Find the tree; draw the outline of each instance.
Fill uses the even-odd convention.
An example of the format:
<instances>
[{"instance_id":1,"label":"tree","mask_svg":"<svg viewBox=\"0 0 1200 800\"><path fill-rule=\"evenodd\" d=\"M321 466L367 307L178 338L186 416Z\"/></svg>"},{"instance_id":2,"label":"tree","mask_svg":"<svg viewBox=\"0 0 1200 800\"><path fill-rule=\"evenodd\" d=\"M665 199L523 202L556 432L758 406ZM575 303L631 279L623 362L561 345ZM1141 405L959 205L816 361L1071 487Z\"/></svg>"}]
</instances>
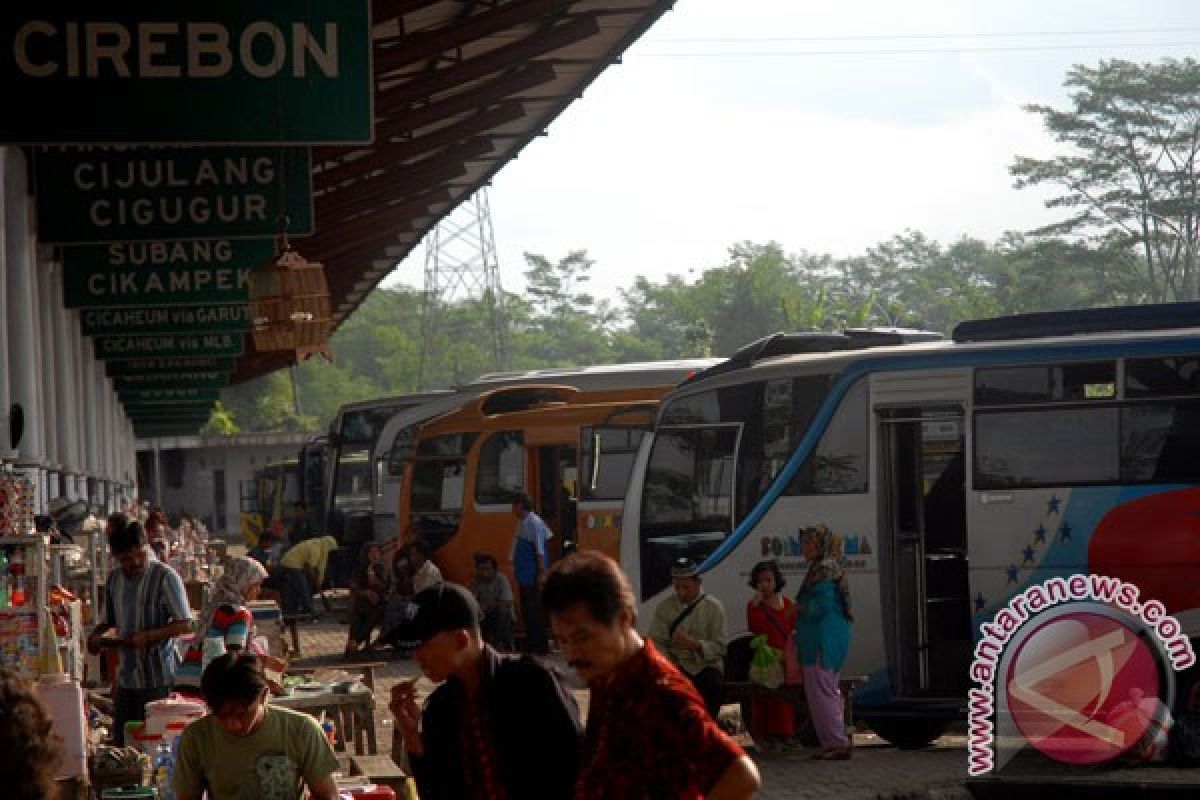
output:
<instances>
[{"instance_id":1,"label":"tree","mask_svg":"<svg viewBox=\"0 0 1200 800\"><path fill-rule=\"evenodd\" d=\"M230 410L218 399L208 421L201 430L201 436L216 436L238 434L240 430Z\"/></svg>"},{"instance_id":2,"label":"tree","mask_svg":"<svg viewBox=\"0 0 1200 800\"><path fill-rule=\"evenodd\" d=\"M1200 181L1197 174L1197 154L1200 149L1200 62L1169 59L1159 63L1137 64L1121 60L1101 61L1096 68L1078 65L1068 72L1064 85L1071 90L1072 109L1063 111L1035 103L1024 108L1041 116L1046 130L1058 141L1071 146L1071 151L1046 160L1018 156L1010 169L1019 188L1048 184L1061 187L1065 192L1047 201L1047 207L1067 209L1071 215L1034 233L1064 235L1090 233L1113 245L1138 247L1148 273L1152 301L1198 299L1197 249L1200 244Z\"/></svg>"}]
</instances>

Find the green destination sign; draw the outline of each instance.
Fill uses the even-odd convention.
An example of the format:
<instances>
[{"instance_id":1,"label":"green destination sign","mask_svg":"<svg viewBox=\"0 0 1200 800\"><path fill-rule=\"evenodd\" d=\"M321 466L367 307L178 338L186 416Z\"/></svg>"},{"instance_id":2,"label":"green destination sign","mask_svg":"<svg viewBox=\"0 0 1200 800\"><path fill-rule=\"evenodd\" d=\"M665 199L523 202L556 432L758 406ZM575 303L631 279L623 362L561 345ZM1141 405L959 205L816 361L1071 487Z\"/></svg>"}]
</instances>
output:
<instances>
[{"instance_id":1,"label":"green destination sign","mask_svg":"<svg viewBox=\"0 0 1200 800\"><path fill-rule=\"evenodd\" d=\"M35 144L106 143L271 144L370 143L372 135L371 19L368 0L255 0L178 0L168 3L133 0L102 4L86 0L6 0L0 7L0 94L6 106L0 118L0 142Z\"/></svg>"},{"instance_id":2,"label":"green destination sign","mask_svg":"<svg viewBox=\"0 0 1200 800\"><path fill-rule=\"evenodd\" d=\"M275 242L269 239L146 243L123 243L106 246L63 247L64 277L64 302L67 308L104 308L108 307L243 304L249 301L249 273L275 255Z\"/></svg>"},{"instance_id":3,"label":"green destination sign","mask_svg":"<svg viewBox=\"0 0 1200 800\"><path fill-rule=\"evenodd\" d=\"M154 375L162 373L176 374L191 371L219 372L229 374L235 367L235 358L193 357L152 357L118 361L111 361L106 364L106 374L113 378L138 375Z\"/></svg>"},{"instance_id":4,"label":"green destination sign","mask_svg":"<svg viewBox=\"0 0 1200 800\"><path fill-rule=\"evenodd\" d=\"M118 391L121 402L136 405L175 404L193 402L215 402L219 396L219 390L215 389L190 388L166 388L130 389Z\"/></svg>"},{"instance_id":5,"label":"green destination sign","mask_svg":"<svg viewBox=\"0 0 1200 800\"><path fill-rule=\"evenodd\" d=\"M141 374L119 375L112 378L114 386L117 390L161 388L212 388L217 389L227 387L231 381L228 372L199 370L201 371L162 372ZM112 362L116 365L130 362Z\"/></svg>"},{"instance_id":6,"label":"green destination sign","mask_svg":"<svg viewBox=\"0 0 1200 800\"><path fill-rule=\"evenodd\" d=\"M135 336L107 336L94 338L95 358L103 360L138 359L148 356L172 357L193 355L226 356L240 355L243 351L244 341L243 334L225 333L209 334L170 334Z\"/></svg>"},{"instance_id":7,"label":"green destination sign","mask_svg":"<svg viewBox=\"0 0 1200 800\"><path fill-rule=\"evenodd\" d=\"M194 402L171 405L167 404L125 404L126 413L133 419L173 420L174 419L194 417L207 417L211 412L213 406L212 402Z\"/></svg>"},{"instance_id":8,"label":"green destination sign","mask_svg":"<svg viewBox=\"0 0 1200 800\"><path fill-rule=\"evenodd\" d=\"M80 312L84 335L109 335L125 333L193 333L216 332L245 332L251 328L249 305L207 305L203 306L181 306L129 308L86 309Z\"/></svg>"},{"instance_id":9,"label":"green destination sign","mask_svg":"<svg viewBox=\"0 0 1200 800\"><path fill-rule=\"evenodd\" d=\"M46 148L36 152L35 173L40 241L61 244L190 238L254 238L280 235L286 222L289 235L308 235L313 229L310 151L306 148L175 148L105 148Z\"/></svg>"}]
</instances>

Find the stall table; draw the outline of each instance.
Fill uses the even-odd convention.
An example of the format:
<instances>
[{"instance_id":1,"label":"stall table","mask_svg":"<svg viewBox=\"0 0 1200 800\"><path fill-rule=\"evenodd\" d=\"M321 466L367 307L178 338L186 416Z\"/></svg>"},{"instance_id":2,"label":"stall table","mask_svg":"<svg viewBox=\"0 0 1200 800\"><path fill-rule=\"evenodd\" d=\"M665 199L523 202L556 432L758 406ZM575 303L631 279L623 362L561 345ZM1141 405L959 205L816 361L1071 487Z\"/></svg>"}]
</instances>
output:
<instances>
[{"instance_id":1,"label":"stall table","mask_svg":"<svg viewBox=\"0 0 1200 800\"><path fill-rule=\"evenodd\" d=\"M374 714L375 702L373 692L361 684L356 684L349 692L341 693L325 688L318 691L294 689L290 695L271 698L270 702L281 707L302 711L319 718L323 711L325 718L333 721L337 729L338 738L335 750L345 752L352 741L355 755L376 755L378 751Z\"/></svg>"}]
</instances>

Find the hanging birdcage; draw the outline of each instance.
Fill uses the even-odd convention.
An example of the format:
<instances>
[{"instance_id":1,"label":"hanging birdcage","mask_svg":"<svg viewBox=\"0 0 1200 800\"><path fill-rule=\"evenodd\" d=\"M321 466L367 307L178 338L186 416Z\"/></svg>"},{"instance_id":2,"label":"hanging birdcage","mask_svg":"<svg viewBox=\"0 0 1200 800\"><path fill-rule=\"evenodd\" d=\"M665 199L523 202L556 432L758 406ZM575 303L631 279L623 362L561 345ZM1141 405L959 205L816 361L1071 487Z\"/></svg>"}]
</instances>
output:
<instances>
[{"instance_id":1,"label":"hanging birdcage","mask_svg":"<svg viewBox=\"0 0 1200 800\"><path fill-rule=\"evenodd\" d=\"M255 350L259 352L293 351L292 363L298 363L317 353L331 359L327 344L332 328L332 321L328 288L322 263L308 261L285 243L283 251L276 258L250 272L250 312L253 325L252 334Z\"/></svg>"}]
</instances>

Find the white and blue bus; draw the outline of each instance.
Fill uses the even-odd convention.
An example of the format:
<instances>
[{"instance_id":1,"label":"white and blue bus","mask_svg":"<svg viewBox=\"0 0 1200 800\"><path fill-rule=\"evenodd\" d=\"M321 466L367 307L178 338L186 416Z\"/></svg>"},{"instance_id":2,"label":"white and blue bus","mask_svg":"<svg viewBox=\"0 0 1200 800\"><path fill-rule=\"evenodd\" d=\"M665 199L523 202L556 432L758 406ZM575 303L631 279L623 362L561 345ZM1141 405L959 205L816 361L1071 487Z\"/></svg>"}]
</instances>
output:
<instances>
[{"instance_id":1,"label":"white and blue bus","mask_svg":"<svg viewBox=\"0 0 1200 800\"><path fill-rule=\"evenodd\" d=\"M1050 577L1089 571L1123 578L1161 601L1194 637L1200 622L1200 303L1035 314L962 323L948 342L936 334L898 330L864 330L833 334L777 334L749 345L727 361L689 380L664 398L653 431L642 443L626 499L620 555L638 594L643 620L670 588L670 562L683 554L701 563L705 590L724 600L730 642L746 636L747 579L756 561L777 558L793 592L804 574L798 530L824 522L841 538L855 615L852 649L842 674L869 677L855 695L856 714L887 740L914 747L935 739L949 720L963 717L974 641L980 626L1016 593Z\"/></svg>"}]
</instances>

